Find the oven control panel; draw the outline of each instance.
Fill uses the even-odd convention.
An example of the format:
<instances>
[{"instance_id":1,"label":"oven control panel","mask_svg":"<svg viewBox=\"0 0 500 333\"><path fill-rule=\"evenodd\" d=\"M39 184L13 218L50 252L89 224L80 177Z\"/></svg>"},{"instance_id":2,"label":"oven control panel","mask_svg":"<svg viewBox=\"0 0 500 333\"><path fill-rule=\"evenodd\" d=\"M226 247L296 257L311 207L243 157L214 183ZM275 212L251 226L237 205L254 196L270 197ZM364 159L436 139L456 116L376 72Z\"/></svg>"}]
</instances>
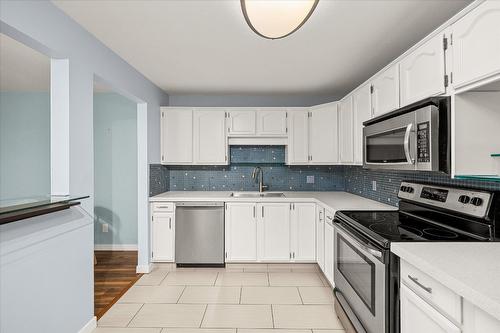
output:
<instances>
[{"instance_id":1,"label":"oven control panel","mask_svg":"<svg viewBox=\"0 0 500 333\"><path fill-rule=\"evenodd\" d=\"M398 198L434 206L481 218L483 218L487 215L490 204L491 197L491 193L486 192L455 188L450 188L437 185L427 185L409 182L402 182L399 189Z\"/></svg>"}]
</instances>

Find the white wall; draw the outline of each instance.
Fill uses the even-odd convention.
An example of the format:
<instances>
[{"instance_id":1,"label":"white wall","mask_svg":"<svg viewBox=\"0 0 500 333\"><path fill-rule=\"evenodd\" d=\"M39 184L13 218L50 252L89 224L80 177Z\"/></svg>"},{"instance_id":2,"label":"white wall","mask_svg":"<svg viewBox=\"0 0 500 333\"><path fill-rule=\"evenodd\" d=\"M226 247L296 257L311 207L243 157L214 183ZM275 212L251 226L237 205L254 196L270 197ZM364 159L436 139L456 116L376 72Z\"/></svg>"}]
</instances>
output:
<instances>
[{"instance_id":1,"label":"white wall","mask_svg":"<svg viewBox=\"0 0 500 333\"><path fill-rule=\"evenodd\" d=\"M95 75L103 79L114 90L135 101L147 103L147 158L142 162L145 171L148 163L160 163L160 120L159 105L168 105L168 96L162 91L56 7L50 1L0 1L0 31L53 58L69 59L69 85L70 95L69 106L70 112L69 119L70 137L69 178L71 194L86 194L92 197L82 202L82 208L91 214L94 206L93 191L93 84ZM79 292L73 302L80 304L80 311L76 315L73 308L62 308L58 314L58 318L76 317L70 329L64 332L76 332L93 317L92 304L93 298L88 293L83 296ZM143 207L138 207L140 212L138 230L139 240L139 265L149 265L148 219ZM75 268L77 274L87 277L78 284L83 291L92 292L91 266L79 266ZM75 251L93 248L93 236L91 232L75 240ZM71 290L65 288L74 288L72 281L67 281L57 292L52 294L54 302ZM46 266L36 273L57 275L58 271ZM24 311L22 320L28 321L33 317L39 316L36 312ZM147 191L142 191L144 197L139 197L137 201L147 204ZM13 288L17 288L16 279L12 276ZM140 181L148 184L147 174ZM51 311L49 307L43 311Z\"/></svg>"}]
</instances>

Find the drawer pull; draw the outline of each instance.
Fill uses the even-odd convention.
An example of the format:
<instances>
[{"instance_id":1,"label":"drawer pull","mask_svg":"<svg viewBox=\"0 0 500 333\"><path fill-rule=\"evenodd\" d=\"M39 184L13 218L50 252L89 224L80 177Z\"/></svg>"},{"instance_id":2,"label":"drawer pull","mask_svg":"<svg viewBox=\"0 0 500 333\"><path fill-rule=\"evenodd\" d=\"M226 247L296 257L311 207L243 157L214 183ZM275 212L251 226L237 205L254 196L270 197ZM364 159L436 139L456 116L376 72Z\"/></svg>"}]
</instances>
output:
<instances>
[{"instance_id":1,"label":"drawer pull","mask_svg":"<svg viewBox=\"0 0 500 333\"><path fill-rule=\"evenodd\" d=\"M418 281L418 278L414 277L413 277L410 275L408 275L408 278L412 281L418 286L424 290L429 293L432 293L432 288L428 287L425 286Z\"/></svg>"},{"instance_id":2,"label":"drawer pull","mask_svg":"<svg viewBox=\"0 0 500 333\"><path fill-rule=\"evenodd\" d=\"M157 208L162 209L170 209L170 206L157 206Z\"/></svg>"}]
</instances>

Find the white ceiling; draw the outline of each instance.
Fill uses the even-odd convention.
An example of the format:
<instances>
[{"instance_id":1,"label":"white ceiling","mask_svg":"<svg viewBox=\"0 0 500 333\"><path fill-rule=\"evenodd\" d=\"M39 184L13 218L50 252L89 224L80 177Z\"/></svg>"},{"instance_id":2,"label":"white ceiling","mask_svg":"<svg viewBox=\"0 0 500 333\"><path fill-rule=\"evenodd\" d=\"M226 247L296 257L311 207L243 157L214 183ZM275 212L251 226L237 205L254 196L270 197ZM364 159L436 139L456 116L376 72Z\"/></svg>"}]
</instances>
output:
<instances>
[{"instance_id":1,"label":"white ceiling","mask_svg":"<svg viewBox=\"0 0 500 333\"><path fill-rule=\"evenodd\" d=\"M20 92L25 91L33 92L37 91L49 91L50 87L50 58L11 38L5 35L0 33L0 91Z\"/></svg>"},{"instance_id":2,"label":"white ceiling","mask_svg":"<svg viewBox=\"0 0 500 333\"><path fill-rule=\"evenodd\" d=\"M294 34L281 40L267 40L256 35L247 25L242 14L239 0L207 0L133 1L106 0L102 1L54 1L55 4L157 85L170 94L301 94L305 95L326 94L341 96L362 82L464 7L470 1L454 0L361 0L355 1L321 0L308 22Z\"/></svg>"}]
</instances>

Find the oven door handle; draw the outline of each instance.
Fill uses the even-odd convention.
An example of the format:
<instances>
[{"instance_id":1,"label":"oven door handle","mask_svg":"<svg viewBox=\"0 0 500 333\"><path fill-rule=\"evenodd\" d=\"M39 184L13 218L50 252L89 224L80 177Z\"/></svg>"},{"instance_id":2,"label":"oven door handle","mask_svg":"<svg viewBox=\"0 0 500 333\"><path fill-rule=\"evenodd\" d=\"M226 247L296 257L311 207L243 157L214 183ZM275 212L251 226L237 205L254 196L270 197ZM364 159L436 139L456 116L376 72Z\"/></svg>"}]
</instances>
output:
<instances>
[{"instance_id":1,"label":"oven door handle","mask_svg":"<svg viewBox=\"0 0 500 333\"><path fill-rule=\"evenodd\" d=\"M373 256L381 261L383 260L383 256L382 252L376 249L368 244L362 243L359 240L355 239L351 236L350 238L355 245ZM340 224L336 222L336 227L337 227L344 233L348 235L351 233Z\"/></svg>"},{"instance_id":2,"label":"oven door handle","mask_svg":"<svg viewBox=\"0 0 500 333\"><path fill-rule=\"evenodd\" d=\"M413 125L411 122L406 128L404 139L404 150L405 156L408 162L408 164L413 164L416 162L415 161L412 157L411 159L410 150L410 135L412 131L412 127Z\"/></svg>"}]
</instances>

